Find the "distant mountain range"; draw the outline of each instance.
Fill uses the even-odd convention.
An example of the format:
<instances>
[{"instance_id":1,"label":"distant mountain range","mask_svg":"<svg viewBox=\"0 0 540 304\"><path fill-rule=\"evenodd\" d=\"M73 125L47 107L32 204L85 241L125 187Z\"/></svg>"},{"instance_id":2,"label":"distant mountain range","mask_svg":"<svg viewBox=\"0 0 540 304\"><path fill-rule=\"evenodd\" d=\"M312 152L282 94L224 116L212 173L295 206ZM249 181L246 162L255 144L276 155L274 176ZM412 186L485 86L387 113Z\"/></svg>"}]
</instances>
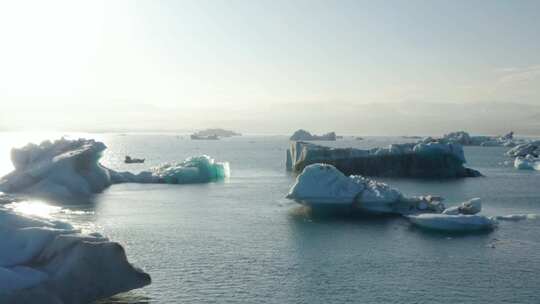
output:
<instances>
[{"instance_id":1,"label":"distant mountain range","mask_svg":"<svg viewBox=\"0 0 540 304\"><path fill-rule=\"evenodd\" d=\"M245 133L276 134L287 135L300 128L305 128L313 132L318 133L334 130L339 134L370 135L439 135L458 130L465 130L472 134L498 135L513 130L518 135L540 135L540 105L506 102L478 102L464 103L407 101L403 102L359 103L331 101L327 102L293 102L277 104L253 104L244 108L219 108L209 111L203 108L197 109L184 109L180 107L165 109L150 106L132 107L125 110L117 108L113 110L93 111L89 115L88 111L79 111L78 107L48 110L45 108L12 112L9 108L0 113L0 130L11 131L23 129L52 129L66 131L108 132L175 132L195 129L210 125L224 126L229 129L241 130ZM210 129L207 133L216 133Z\"/></svg>"}]
</instances>

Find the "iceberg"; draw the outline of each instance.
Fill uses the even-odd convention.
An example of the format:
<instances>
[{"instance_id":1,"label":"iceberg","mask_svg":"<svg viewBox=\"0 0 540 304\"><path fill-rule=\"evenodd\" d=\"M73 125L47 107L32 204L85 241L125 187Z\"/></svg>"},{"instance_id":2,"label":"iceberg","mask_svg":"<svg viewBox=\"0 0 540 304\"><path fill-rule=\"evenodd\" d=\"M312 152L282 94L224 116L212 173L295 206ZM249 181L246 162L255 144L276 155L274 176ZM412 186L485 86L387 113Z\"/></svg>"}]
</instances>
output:
<instances>
[{"instance_id":1,"label":"iceberg","mask_svg":"<svg viewBox=\"0 0 540 304\"><path fill-rule=\"evenodd\" d=\"M331 132L318 136L320 135L315 135L305 130L301 129L297 130L293 134L290 138L290 140L295 141L305 140L306 141L315 140L334 141L338 138L337 137L335 132Z\"/></svg>"},{"instance_id":2,"label":"iceberg","mask_svg":"<svg viewBox=\"0 0 540 304\"><path fill-rule=\"evenodd\" d=\"M356 211L378 214L413 214L427 212L441 212L445 209L441 198L432 196L420 197L406 197L399 191L385 184L360 176L352 176L348 177L331 165L323 164L312 164L304 168L303 172L298 176L295 183L290 190L287 197L301 204L316 208L349 208Z\"/></svg>"},{"instance_id":3,"label":"iceberg","mask_svg":"<svg viewBox=\"0 0 540 304\"><path fill-rule=\"evenodd\" d=\"M79 197L101 192L112 184L129 182L144 183L166 183L173 184L196 183L205 183L219 180L229 176L230 172L228 163L217 162L208 156L193 157L179 163L165 165L135 174L128 172L118 172L100 165L99 160L107 146L101 142L86 139L68 140L63 138L54 142L44 141L40 145L29 144L19 149L12 149L11 156L15 170L0 179L0 191L8 193L24 193L41 196L66 197Z\"/></svg>"},{"instance_id":4,"label":"iceberg","mask_svg":"<svg viewBox=\"0 0 540 304\"><path fill-rule=\"evenodd\" d=\"M494 229L497 224L496 220L485 216L477 215L465 215L461 214L459 215L437 214L421 214L419 215L410 215L406 217L411 221L411 223L421 228L449 232L463 232L480 231L484 230L486 231Z\"/></svg>"},{"instance_id":5,"label":"iceberg","mask_svg":"<svg viewBox=\"0 0 540 304\"><path fill-rule=\"evenodd\" d=\"M287 151L286 166L288 171L300 172L308 165L316 163L326 163L334 166L347 175L358 175L392 177L441 178L475 177L481 176L480 172L463 166L466 161L462 146L457 144L435 142L399 144L393 144L385 148L376 148L368 150L349 148L333 148L300 141L292 143Z\"/></svg>"},{"instance_id":6,"label":"iceberg","mask_svg":"<svg viewBox=\"0 0 540 304\"><path fill-rule=\"evenodd\" d=\"M128 263L123 247L98 234L82 234L68 223L48 220L21 215L0 206L0 303L53 303L57 304L80 303L88 303L130 290L142 287L152 283L149 275Z\"/></svg>"},{"instance_id":7,"label":"iceberg","mask_svg":"<svg viewBox=\"0 0 540 304\"><path fill-rule=\"evenodd\" d=\"M528 154L527 156L523 157L516 157L514 161L514 166L516 169L525 170L535 170L540 171L540 158L536 157L532 155Z\"/></svg>"}]
</instances>

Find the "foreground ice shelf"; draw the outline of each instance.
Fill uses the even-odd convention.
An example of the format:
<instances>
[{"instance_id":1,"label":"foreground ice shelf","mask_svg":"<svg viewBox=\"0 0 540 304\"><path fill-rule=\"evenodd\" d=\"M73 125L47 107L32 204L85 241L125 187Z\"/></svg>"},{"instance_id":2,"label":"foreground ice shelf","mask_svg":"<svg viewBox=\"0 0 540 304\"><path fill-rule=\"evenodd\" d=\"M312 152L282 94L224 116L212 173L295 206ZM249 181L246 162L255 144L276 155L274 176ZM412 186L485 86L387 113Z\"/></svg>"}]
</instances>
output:
<instances>
[{"instance_id":1,"label":"foreground ice shelf","mask_svg":"<svg viewBox=\"0 0 540 304\"><path fill-rule=\"evenodd\" d=\"M42 304L46 303L63 304L77 304L88 303L150 284L151 280L149 275L128 263L123 247L98 234L82 234L68 223L48 220L21 215L0 206L0 303L13 303Z\"/></svg>"}]
</instances>

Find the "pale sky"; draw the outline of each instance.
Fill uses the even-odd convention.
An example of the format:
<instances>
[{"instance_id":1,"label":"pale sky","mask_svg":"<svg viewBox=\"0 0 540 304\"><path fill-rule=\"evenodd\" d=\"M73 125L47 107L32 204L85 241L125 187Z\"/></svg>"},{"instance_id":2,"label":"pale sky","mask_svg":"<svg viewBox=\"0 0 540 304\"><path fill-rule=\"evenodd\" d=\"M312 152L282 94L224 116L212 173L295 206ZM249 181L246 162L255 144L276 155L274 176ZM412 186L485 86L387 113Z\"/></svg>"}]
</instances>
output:
<instances>
[{"instance_id":1,"label":"pale sky","mask_svg":"<svg viewBox=\"0 0 540 304\"><path fill-rule=\"evenodd\" d=\"M0 2L0 130L47 129L66 131L117 131L189 130L210 127L225 127L248 133L290 133L299 127L318 132L336 131L347 134L389 135L442 133L462 129L477 133L502 133L511 128L524 134L540 134L540 1L427 1L414 0L392 1L300 1L204 0L182 1L4 1Z\"/></svg>"}]
</instances>

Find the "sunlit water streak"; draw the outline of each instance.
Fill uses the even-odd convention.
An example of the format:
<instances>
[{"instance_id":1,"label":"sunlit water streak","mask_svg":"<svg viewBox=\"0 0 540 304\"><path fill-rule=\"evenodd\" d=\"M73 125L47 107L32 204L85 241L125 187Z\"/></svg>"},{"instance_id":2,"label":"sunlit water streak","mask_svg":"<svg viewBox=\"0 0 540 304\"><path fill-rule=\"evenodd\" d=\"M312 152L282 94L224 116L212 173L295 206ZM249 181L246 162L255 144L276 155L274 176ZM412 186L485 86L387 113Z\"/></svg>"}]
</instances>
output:
<instances>
[{"instance_id":1,"label":"sunlit water streak","mask_svg":"<svg viewBox=\"0 0 540 304\"><path fill-rule=\"evenodd\" d=\"M53 206L41 201L23 201L21 202L17 202L6 205L5 207L19 213L26 215L35 216L43 218L48 218L48 219L52 218L54 214L61 212L62 208L57 206Z\"/></svg>"}]
</instances>

